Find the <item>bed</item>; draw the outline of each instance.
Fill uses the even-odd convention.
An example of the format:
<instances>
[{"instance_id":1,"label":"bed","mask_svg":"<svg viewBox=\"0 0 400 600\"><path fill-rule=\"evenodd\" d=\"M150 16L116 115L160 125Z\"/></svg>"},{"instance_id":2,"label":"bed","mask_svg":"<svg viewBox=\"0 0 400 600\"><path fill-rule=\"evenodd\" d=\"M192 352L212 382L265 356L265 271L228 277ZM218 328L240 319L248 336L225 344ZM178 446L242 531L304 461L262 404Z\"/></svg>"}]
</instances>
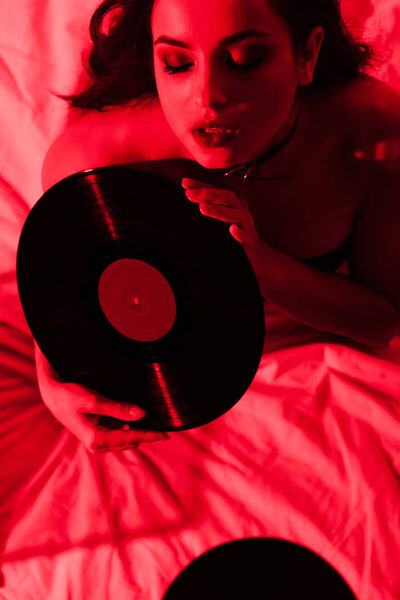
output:
<instances>
[{"instance_id":1,"label":"bed","mask_svg":"<svg viewBox=\"0 0 400 600\"><path fill-rule=\"evenodd\" d=\"M0 4L0 157L0 437L1 493L0 516L1 600L109 600L161 600L172 580L194 559L213 547L238 539L256 537L280 538L301 544L319 554L345 578L359 600L396 600L400 598L400 367L400 335L388 347L370 350L315 334L303 336L288 326L284 343L263 355L254 381L241 400L222 417L200 428L172 433L171 440L141 445L137 450L93 455L56 421L41 400L36 379L33 342L18 296L15 262L19 234L30 210L41 195L40 172L45 152L70 117L66 105L50 92L64 93L82 84L81 54L91 14L97 3L92 0L17 1ZM400 91L400 6L398 0L348 0L343 3L347 22L356 32L386 42L391 54L376 74ZM271 323L282 318L271 314Z\"/></svg>"}]
</instances>

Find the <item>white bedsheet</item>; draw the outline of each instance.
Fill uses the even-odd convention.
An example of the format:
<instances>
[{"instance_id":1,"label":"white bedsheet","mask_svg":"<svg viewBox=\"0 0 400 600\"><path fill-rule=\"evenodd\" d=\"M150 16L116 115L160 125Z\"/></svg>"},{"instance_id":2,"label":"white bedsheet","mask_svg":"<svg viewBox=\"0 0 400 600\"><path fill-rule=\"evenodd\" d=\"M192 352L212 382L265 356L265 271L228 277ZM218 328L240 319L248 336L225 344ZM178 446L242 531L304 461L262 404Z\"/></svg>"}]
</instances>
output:
<instances>
[{"instance_id":1,"label":"white bedsheet","mask_svg":"<svg viewBox=\"0 0 400 600\"><path fill-rule=\"evenodd\" d=\"M186 432L174 433L169 441L141 445L138 450L93 456L53 418L41 400L37 387L32 340L19 302L15 274L15 257L19 234L31 207L41 195L40 170L45 152L68 118L67 106L48 91L68 92L80 78L80 55L90 16L97 2L82 0L16 1L0 4L0 451L1 484L0 527L4 584L0 589L1 600L129 600L160 600L172 580L190 561L212 547L239 538L257 536L281 537L307 546L329 561L346 579L360 600L398 600L400 596L400 369L400 338L396 338L388 349L367 353L358 348L316 339L314 343L301 343L264 355L252 386L233 409L211 424ZM391 40L392 57L379 76L400 90L399 41L393 33L400 23L400 3L392 0L356 1L346 7L346 14L359 12L372 31Z\"/></svg>"}]
</instances>

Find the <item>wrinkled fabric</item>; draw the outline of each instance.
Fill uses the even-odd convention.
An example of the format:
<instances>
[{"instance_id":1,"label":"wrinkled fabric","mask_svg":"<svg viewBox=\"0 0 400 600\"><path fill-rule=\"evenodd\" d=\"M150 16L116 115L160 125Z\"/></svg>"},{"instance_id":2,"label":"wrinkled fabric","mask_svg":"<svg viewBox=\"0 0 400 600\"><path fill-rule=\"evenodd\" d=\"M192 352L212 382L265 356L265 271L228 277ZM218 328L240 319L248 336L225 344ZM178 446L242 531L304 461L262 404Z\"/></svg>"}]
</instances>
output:
<instances>
[{"instance_id":1,"label":"wrinkled fabric","mask_svg":"<svg viewBox=\"0 0 400 600\"><path fill-rule=\"evenodd\" d=\"M80 66L89 20L97 2L57 0L41 1L16 0L0 5L0 405L0 459L1 477L0 540L4 584L0 589L1 600L64 600L88 598L95 600L160 600L171 582L188 563L214 546L243 537L264 536L277 537L300 543L321 555L341 573L360 600L395 600L400 598L398 559L400 547L400 338L395 338L389 347L371 351L302 329L272 310L266 325L275 346L263 356L256 377L246 394L230 411L212 423L191 431L174 433L170 439L123 452L92 455L47 411L38 391L31 335L19 301L15 270L16 249L23 222L41 194L40 171L46 149L70 117L66 105L49 92L68 93L84 80ZM395 33L400 17L398 0L346 1L343 6L350 26L361 33L364 26L379 40L387 40L391 48L391 59L378 75L400 90L399 43Z\"/></svg>"}]
</instances>

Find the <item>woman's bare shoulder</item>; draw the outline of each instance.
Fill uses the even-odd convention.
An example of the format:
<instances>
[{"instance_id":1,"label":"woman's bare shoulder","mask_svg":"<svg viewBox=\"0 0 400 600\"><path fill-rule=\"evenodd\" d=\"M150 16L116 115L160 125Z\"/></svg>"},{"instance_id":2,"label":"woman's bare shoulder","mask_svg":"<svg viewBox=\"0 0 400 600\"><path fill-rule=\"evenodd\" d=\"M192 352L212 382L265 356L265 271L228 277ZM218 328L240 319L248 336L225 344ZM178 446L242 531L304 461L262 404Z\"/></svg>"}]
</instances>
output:
<instances>
[{"instance_id":1,"label":"woman's bare shoulder","mask_svg":"<svg viewBox=\"0 0 400 600\"><path fill-rule=\"evenodd\" d=\"M47 151L42 168L42 185L44 191L62 179L74 173L92 168L117 164L185 157L184 149L168 124L158 100L156 99L142 105L117 107L102 111L90 110L80 114L68 124L64 131L56 138Z\"/></svg>"}]
</instances>

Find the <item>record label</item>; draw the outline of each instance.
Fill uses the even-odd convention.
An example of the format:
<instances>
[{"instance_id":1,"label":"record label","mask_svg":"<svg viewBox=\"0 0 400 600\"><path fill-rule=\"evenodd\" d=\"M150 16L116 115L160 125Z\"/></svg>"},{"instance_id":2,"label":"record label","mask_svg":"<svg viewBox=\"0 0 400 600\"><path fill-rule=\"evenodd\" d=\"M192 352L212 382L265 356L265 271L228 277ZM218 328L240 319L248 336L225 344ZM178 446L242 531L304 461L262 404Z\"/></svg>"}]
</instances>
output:
<instances>
[{"instance_id":1,"label":"record label","mask_svg":"<svg viewBox=\"0 0 400 600\"><path fill-rule=\"evenodd\" d=\"M141 342L154 342L168 333L171 329L176 317L176 305L174 293L166 278L156 269L151 265L143 261L125 258L112 262L103 272L99 281L98 290L100 305L106 317L113 327L122 334L131 339Z\"/></svg>"}]
</instances>

